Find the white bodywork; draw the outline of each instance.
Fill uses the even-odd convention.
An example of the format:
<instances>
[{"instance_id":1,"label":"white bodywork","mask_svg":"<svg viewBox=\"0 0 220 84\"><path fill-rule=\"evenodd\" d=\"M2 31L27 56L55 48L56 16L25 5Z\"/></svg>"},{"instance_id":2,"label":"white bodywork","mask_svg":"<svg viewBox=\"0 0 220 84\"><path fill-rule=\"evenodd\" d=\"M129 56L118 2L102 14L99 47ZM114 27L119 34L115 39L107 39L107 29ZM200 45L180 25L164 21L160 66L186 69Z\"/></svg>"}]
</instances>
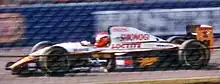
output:
<instances>
[{"instance_id":1,"label":"white bodywork","mask_svg":"<svg viewBox=\"0 0 220 84\"><path fill-rule=\"evenodd\" d=\"M98 51L101 53L124 53L129 52L144 51L157 50L164 49L168 49L178 47L180 46L178 44L174 44L167 42L167 41L157 37L145 32L139 30L135 28L129 27L123 27L117 26L115 27L111 27L110 26L109 31L111 42L108 47L104 48L100 48L93 46L84 46L79 42L71 42L61 43L53 45L54 46L58 46L62 47L68 51L69 52L73 52L88 53L96 51ZM51 46L39 50L35 52L30 54L31 55L43 55L44 52L51 47Z\"/></svg>"}]
</instances>

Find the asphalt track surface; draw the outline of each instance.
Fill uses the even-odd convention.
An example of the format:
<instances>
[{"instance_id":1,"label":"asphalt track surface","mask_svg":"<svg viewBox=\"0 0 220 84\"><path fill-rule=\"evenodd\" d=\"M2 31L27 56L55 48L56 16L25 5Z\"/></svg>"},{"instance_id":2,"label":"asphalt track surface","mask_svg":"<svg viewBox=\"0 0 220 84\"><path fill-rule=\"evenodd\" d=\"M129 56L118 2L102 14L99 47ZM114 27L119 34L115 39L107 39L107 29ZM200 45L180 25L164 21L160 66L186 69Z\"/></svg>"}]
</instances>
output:
<instances>
[{"instance_id":1,"label":"asphalt track surface","mask_svg":"<svg viewBox=\"0 0 220 84\"><path fill-rule=\"evenodd\" d=\"M14 61L18 58L4 57L0 57L0 84L99 84L108 83L121 82L140 81L148 80L167 79L191 78L210 77L220 77L220 49L216 49L211 57L210 63L209 64L206 68L198 70L186 70L182 69L176 70L165 70L159 71L161 70L155 71L135 71L137 72L125 71L116 72L106 73L97 73L99 72L93 73L78 73L76 74L72 73L65 75L67 76L58 77L38 76L20 77L15 75L11 75L9 71L4 70L5 64L10 61ZM0 51L3 53L0 53L0 54L5 55L10 54L10 52L14 52L15 51L6 52L7 50L5 51ZM220 46L220 44L218 44L219 41L214 43L217 43L215 44ZM18 52L17 51L17 55L19 55L22 53ZM22 50L24 51L28 50L27 48L26 50Z\"/></svg>"}]
</instances>

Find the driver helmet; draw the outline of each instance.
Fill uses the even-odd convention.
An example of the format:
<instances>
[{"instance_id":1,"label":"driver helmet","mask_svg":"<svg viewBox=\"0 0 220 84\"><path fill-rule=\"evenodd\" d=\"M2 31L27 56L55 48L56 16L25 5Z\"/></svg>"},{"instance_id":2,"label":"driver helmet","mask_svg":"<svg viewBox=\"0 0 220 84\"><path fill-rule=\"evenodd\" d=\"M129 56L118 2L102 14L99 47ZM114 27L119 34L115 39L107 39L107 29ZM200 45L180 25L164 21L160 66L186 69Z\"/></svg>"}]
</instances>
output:
<instances>
[{"instance_id":1,"label":"driver helmet","mask_svg":"<svg viewBox=\"0 0 220 84\"><path fill-rule=\"evenodd\" d=\"M107 32L100 32L99 33L98 32L96 36L95 40L96 38L95 46L98 47L107 47L110 42L110 38Z\"/></svg>"}]
</instances>

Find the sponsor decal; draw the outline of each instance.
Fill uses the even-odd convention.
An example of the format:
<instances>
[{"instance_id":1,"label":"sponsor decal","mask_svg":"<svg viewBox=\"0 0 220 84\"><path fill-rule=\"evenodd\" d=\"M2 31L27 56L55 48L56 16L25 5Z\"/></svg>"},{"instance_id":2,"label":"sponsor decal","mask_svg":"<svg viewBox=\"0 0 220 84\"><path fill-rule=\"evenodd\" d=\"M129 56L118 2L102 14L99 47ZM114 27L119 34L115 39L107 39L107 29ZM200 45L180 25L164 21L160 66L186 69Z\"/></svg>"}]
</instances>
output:
<instances>
[{"instance_id":1,"label":"sponsor decal","mask_svg":"<svg viewBox=\"0 0 220 84\"><path fill-rule=\"evenodd\" d=\"M133 64L133 60L129 59L124 59L126 60L116 60L116 65L132 65Z\"/></svg>"},{"instance_id":2,"label":"sponsor decal","mask_svg":"<svg viewBox=\"0 0 220 84\"><path fill-rule=\"evenodd\" d=\"M75 48L77 49L73 49L73 51L89 51L89 49L87 48Z\"/></svg>"},{"instance_id":3,"label":"sponsor decal","mask_svg":"<svg viewBox=\"0 0 220 84\"><path fill-rule=\"evenodd\" d=\"M155 46L159 47L174 47L171 45L167 45L166 45L159 44Z\"/></svg>"},{"instance_id":4,"label":"sponsor decal","mask_svg":"<svg viewBox=\"0 0 220 84\"><path fill-rule=\"evenodd\" d=\"M125 43L123 44L112 44L112 48L114 49L125 48L141 48L141 43Z\"/></svg>"},{"instance_id":5,"label":"sponsor decal","mask_svg":"<svg viewBox=\"0 0 220 84\"><path fill-rule=\"evenodd\" d=\"M152 65L158 61L158 58L156 57L149 57L145 58L139 58L139 61L138 61L140 64L139 63L140 67L144 67L147 66Z\"/></svg>"},{"instance_id":6,"label":"sponsor decal","mask_svg":"<svg viewBox=\"0 0 220 84\"><path fill-rule=\"evenodd\" d=\"M207 28L209 27L203 28L205 27L201 28L198 28L198 30L211 30L213 28Z\"/></svg>"},{"instance_id":7,"label":"sponsor decal","mask_svg":"<svg viewBox=\"0 0 220 84\"><path fill-rule=\"evenodd\" d=\"M0 16L0 26L1 24L0 29L0 43L7 43L16 41L20 39L24 33L24 23L23 25L24 20L23 16L18 13L1 13Z\"/></svg>"},{"instance_id":8,"label":"sponsor decal","mask_svg":"<svg viewBox=\"0 0 220 84\"><path fill-rule=\"evenodd\" d=\"M120 41L127 41L140 40L148 40L149 39L149 35L147 34L121 34L121 38Z\"/></svg>"},{"instance_id":9,"label":"sponsor decal","mask_svg":"<svg viewBox=\"0 0 220 84\"><path fill-rule=\"evenodd\" d=\"M126 27L112 27L112 31L115 32L127 32L128 30L128 28Z\"/></svg>"}]
</instances>

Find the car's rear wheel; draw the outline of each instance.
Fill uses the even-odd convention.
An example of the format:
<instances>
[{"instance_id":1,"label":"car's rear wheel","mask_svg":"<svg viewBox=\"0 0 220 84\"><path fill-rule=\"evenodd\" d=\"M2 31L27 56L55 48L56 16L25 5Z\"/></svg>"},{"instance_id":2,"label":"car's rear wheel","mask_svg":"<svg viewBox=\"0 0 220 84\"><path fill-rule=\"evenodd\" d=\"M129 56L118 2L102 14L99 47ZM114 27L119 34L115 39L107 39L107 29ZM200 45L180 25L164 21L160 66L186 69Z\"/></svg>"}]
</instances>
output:
<instances>
[{"instance_id":1,"label":"car's rear wheel","mask_svg":"<svg viewBox=\"0 0 220 84\"><path fill-rule=\"evenodd\" d=\"M55 46L53 47L52 47L46 51L44 55L46 56L40 56L39 62L41 67L42 71L46 73L44 74L51 75L63 75L65 73L69 71L70 65L70 61L68 59L68 55L65 55L67 52L64 48Z\"/></svg>"},{"instance_id":2,"label":"car's rear wheel","mask_svg":"<svg viewBox=\"0 0 220 84\"><path fill-rule=\"evenodd\" d=\"M207 45L206 45L200 41L193 39L189 40L188 40L182 43L180 47L180 49L178 53L179 55L179 59L183 66L185 66L191 68L198 69L203 67L207 65L208 65L208 63L210 59L210 51Z\"/></svg>"}]
</instances>

